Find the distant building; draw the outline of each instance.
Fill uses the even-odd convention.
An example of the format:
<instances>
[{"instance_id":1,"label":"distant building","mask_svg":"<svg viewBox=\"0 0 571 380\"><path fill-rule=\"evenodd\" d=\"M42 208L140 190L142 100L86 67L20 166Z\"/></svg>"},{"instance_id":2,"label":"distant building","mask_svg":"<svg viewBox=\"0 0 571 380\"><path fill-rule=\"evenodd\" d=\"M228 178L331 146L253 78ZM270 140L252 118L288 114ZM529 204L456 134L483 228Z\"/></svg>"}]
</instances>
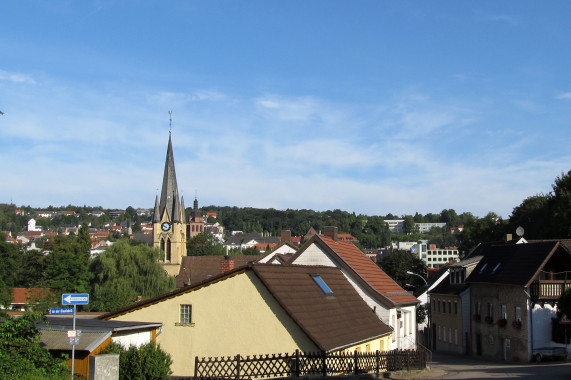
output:
<instances>
[{"instance_id":1,"label":"distant building","mask_svg":"<svg viewBox=\"0 0 571 380\"><path fill-rule=\"evenodd\" d=\"M404 228L404 219L399 219L397 220L384 220L384 221L388 226L390 232L395 233L402 233Z\"/></svg>"},{"instance_id":2,"label":"distant building","mask_svg":"<svg viewBox=\"0 0 571 380\"><path fill-rule=\"evenodd\" d=\"M436 227L440 228L444 228L446 227L446 223L415 223L415 231L419 233L426 233L430 232L432 228Z\"/></svg>"}]
</instances>

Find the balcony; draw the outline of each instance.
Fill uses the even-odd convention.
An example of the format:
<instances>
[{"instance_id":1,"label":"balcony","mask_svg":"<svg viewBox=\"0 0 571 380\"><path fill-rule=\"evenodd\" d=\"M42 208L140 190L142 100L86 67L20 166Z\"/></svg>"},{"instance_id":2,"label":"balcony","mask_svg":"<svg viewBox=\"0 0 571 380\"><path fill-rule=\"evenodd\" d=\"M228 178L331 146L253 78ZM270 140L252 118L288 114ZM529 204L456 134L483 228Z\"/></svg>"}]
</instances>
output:
<instances>
[{"instance_id":1,"label":"balcony","mask_svg":"<svg viewBox=\"0 0 571 380\"><path fill-rule=\"evenodd\" d=\"M530 291L532 299L537 300L554 300L558 299L564 290L571 288L571 280L540 280L531 284Z\"/></svg>"}]
</instances>

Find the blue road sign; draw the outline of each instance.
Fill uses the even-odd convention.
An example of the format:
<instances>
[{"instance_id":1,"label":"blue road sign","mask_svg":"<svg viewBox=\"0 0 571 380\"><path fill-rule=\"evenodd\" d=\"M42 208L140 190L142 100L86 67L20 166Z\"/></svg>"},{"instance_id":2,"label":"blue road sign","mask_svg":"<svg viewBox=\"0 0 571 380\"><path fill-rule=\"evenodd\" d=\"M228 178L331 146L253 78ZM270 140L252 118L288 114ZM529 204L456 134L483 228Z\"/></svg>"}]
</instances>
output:
<instances>
[{"instance_id":1,"label":"blue road sign","mask_svg":"<svg viewBox=\"0 0 571 380\"><path fill-rule=\"evenodd\" d=\"M62 304L65 305L85 305L89 303L89 294L83 293L85 294L62 294Z\"/></svg>"},{"instance_id":2,"label":"blue road sign","mask_svg":"<svg viewBox=\"0 0 571 380\"><path fill-rule=\"evenodd\" d=\"M73 308L51 308L50 311L50 315L69 314L73 314Z\"/></svg>"}]
</instances>

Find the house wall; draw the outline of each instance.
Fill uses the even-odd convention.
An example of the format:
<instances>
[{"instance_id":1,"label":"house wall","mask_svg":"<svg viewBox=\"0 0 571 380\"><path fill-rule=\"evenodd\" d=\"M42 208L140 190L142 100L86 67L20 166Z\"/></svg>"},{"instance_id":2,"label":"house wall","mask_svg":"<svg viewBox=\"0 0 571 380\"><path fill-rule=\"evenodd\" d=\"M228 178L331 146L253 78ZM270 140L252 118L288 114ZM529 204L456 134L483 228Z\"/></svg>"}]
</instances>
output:
<instances>
[{"instance_id":1,"label":"house wall","mask_svg":"<svg viewBox=\"0 0 571 380\"><path fill-rule=\"evenodd\" d=\"M383 322L393 328L393 333L391 339L390 350L398 348L404 349L413 347L416 343L417 326L416 325L416 307L413 305L400 308L395 307L389 308L384 304L374 298L357 282L349 275L345 269L339 267L344 275L348 280L359 295ZM326 251L316 244L309 246L300 256L298 256L293 264L298 265L317 265L333 267L338 267L336 263Z\"/></svg>"},{"instance_id":2,"label":"house wall","mask_svg":"<svg viewBox=\"0 0 571 380\"><path fill-rule=\"evenodd\" d=\"M463 321L462 298L456 295L446 294L439 294L431 293L431 322L434 335L433 340L435 343L435 350L441 352L450 352L460 354L464 352L464 345L465 339L463 325Z\"/></svg>"},{"instance_id":3,"label":"house wall","mask_svg":"<svg viewBox=\"0 0 571 380\"><path fill-rule=\"evenodd\" d=\"M471 291L471 308L472 320L471 351L472 355L485 357L496 360L519 361L529 361L528 331L529 323L527 311L528 299L523 287L507 285L477 284L472 284ZM507 318L505 326L499 326L498 321L501 317L501 305L506 305ZM521 327L514 326L516 307L521 309ZM479 321L476 317L476 302L480 302L481 311ZM492 305L492 315L488 316L488 304ZM492 318L486 322L486 317Z\"/></svg>"},{"instance_id":4,"label":"house wall","mask_svg":"<svg viewBox=\"0 0 571 380\"><path fill-rule=\"evenodd\" d=\"M212 357L279 353L292 352L298 349L302 351L318 351L317 346L306 336L298 325L294 322L252 272L247 271L225 279L146 307L112 318L116 320L132 321L163 322L163 328L156 340L163 350L169 353L174 361L171 367L174 376L194 376L194 357ZM192 305L192 319L190 324L180 325L180 305Z\"/></svg>"},{"instance_id":5,"label":"house wall","mask_svg":"<svg viewBox=\"0 0 571 380\"><path fill-rule=\"evenodd\" d=\"M557 314L557 308L547 303L543 305L539 304L534 305L533 308L530 307L532 315L531 319L533 327L530 336L532 336L532 343L530 346L530 350L547 347L562 347L563 344L552 341L552 318L556 318ZM571 345L567 345L567 349L568 355L571 354ZM530 358L532 353L530 351Z\"/></svg>"},{"instance_id":6,"label":"house wall","mask_svg":"<svg viewBox=\"0 0 571 380\"><path fill-rule=\"evenodd\" d=\"M118 333L114 334L112 338L112 342L119 344L125 348L132 346L138 347L150 343L153 339L153 331L147 331L132 333L129 331L122 333Z\"/></svg>"},{"instance_id":7,"label":"house wall","mask_svg":"<svg viewBox=\"0 0 571 380\"><path fill-rule=\"evenodd\" d=\"M347 354L351 354L355 352L355 351L363 353L373 352L380 351L380 352L389 351L391 346L391 333L381 337L370 341L365 342L346 348L341 351Z\"/></svg>"}]
</instances>

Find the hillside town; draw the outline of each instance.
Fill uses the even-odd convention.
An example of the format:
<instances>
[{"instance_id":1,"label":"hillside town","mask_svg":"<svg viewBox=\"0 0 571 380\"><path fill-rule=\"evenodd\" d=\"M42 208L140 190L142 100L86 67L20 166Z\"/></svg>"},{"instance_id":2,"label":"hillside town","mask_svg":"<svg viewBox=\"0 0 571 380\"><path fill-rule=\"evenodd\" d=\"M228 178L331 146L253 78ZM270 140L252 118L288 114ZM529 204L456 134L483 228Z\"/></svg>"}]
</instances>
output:
<instances>
[{"instance_id":1,"label":"hillside town","mask_svg":"<svg viewBox=\"0 0 571 380\"><path fill-rule=\"evenodd\" d=\"M48 227L50 221L62 216L67 221L80 217L75 211L25 210L16 207L14 214L27 219L26 230L13 235L7 230L4 244L17 246L20 253L36 252L48 258L56 254L57 244L72 239L86 239L88 254L84 262L99 262L101 266L114 255L120 260L126 246L143 247L159 254L152 265L160 265L166 289L94 308L76 321L83 334L71 347L63 336L71 329L72 319L61 315L52 307L46 323L39 323L40 341L52 353L74 351L75 359L66 361L73 371L86 377L98 366L95 358L113 344L126 347L157 343L170 359L169 371L175 376L220 376L216 368L200 358L243 357L291 352L319 352L332 357L376 354L386 360L400 352L408 352L420 369L425 368L431 352L445 352L511 362L526 362L547 358L568 359L566 318L557 307L560 298L571 286L571 239L527 239L521 226L514 235L505 233L500 241L480 241L462 256L457 247L437 247L428 240L396 241L376 249L359 248L359 239L335 226L325 226L320 232L311 226L302 236L295 236L289 229L282 229L277 237L257 232L225 231L216 212L201 213L196 197L192 209L186 210L178 189L171 137L169 133L162 190L156 197L154 209L91 211L88 217L114 219L102 222L99 227L71 224ZM37 308L41 299L53 306L54 292L72 289L64 282L63 286L47 288L12 288L9 302L2 309L10 315L20 315ZM190 242L205 236L221 248L217 254L201 255L193 254ZM406 219L384 219L382 224L393 233L403 233ZM412 228L417 232L447 228L446 223L419 223ZM361 370L389 371L388 363L375 365ZM451 227L451 234L463 234L464 226ZM341 366L332 373L350 373L350 368ZM138 221L118 221L128 213ZM92 294L94 302L103 302L102 294ZM291 376L291 369L273 375ZM148 276L141 281L157 281Z\"/></svg>"}]
</instances>

